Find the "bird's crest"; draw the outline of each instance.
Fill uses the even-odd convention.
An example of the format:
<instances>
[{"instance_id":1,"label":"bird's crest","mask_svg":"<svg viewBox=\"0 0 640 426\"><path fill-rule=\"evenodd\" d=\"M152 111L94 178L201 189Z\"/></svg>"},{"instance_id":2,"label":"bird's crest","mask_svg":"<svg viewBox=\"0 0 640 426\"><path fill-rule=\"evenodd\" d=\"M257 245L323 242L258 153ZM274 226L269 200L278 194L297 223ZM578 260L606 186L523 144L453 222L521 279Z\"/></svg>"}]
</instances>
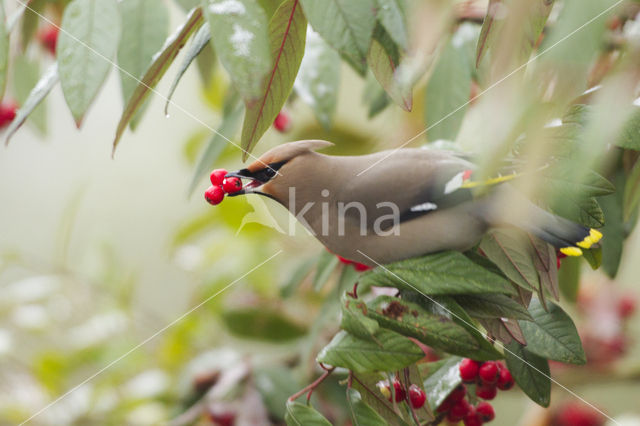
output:
<instances>
[{"instance_id":1,"label":"bird's crest","mask_svg":"<svg viewBox=\"0 0 640 426\"><path fill-rule=\"evenodd\" d=\"M293 142L286 143L273 148L265 153L256 160L247 166L247 169L252 172L262 169L269 164L288 161L297 156L309 151L313 151L334 145L333 143L321 140L302 140Z\"/></svg>"}]
</instances>

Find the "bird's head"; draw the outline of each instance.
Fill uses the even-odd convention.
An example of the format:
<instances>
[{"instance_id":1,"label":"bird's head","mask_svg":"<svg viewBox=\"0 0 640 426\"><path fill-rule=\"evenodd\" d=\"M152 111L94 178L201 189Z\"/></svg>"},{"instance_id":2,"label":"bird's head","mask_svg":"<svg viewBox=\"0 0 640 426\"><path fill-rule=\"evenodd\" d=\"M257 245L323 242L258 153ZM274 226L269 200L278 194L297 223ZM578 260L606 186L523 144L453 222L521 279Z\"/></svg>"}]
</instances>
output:
<instances>
[{"instance_id":1,"label":"bird's head","mask_svg":"<svg viewBox=\"0 0 640 426\"><path fill-rule=\"evenodd\" d=\"M237 171L228 173L225 177L237 177L241 179L250 180L241 190L229 195L234 196L253 193L266 196L283 203L290 187L303 183L308 175L308 166L303 159L313 151L333 145L331 142L319 140L303 140L283 144L269 150L245 168Z\"/></svg>"}]
</instances>

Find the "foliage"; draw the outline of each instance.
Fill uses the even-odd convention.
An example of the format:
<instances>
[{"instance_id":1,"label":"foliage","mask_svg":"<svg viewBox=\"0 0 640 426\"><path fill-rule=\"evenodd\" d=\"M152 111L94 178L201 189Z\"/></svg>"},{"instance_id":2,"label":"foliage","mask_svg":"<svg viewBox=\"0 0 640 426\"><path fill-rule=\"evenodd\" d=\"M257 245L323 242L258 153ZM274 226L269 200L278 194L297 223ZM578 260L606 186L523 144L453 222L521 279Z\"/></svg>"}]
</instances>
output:
<instances>
[{"instance_id":1,"label":"foliage","mask_svg":"<svg viewBox=\"0 0 640 426\"><path fill-rule=\"evenodd\" d=\"M5 136L7 142L29 118L36 123L39 106L59 82L73 120L80 128L116 60L125 105L113 141L114 152L128 127L133 131L145 113L147 101L184 47L191 42L165 99L168 108L181 77L194 65L199 66L207 86L205 90L220 119L213 134L189 145L197 158L188 191L192 193L215 162L228 158L227 141L240 148L246 161L286 104L307 103L326 134L335 135L340 78L351 71L367 82L366 106L371 116L406 117L411 138L396 136L395 147L425 136L430 145L443 144L476 156L480 174L487 176L514 171L529 179L520 188L527 197L557 214L591 228L601 228L605 236L600 245L584 250L584 260L614 279L624 251L624 243L636 224L640 202L640 113L636 101L640 52L638 3L589 0L490 0L480 24L460 11L456 2L396 0L229 0L175 1L187 11L182 24L168 37L169 12L165 1L139 0L81 0L46 2L35 0L0 24L0 89L4 89L11 66L17 75L7 85L22 105ZM167 335L160 344L157 366L176 370L197 356L189 338L206 332L215 321L236 338L285 348L286 357L253 363L217 352L208 370L213 376L190 374L188 389L180 394L165 387L152 397L168 399L190 421L209 413L208 400L253 402L254 411L288 424L332 424L350 417L354 424L410 424L441 421L432 413L461 382L457 370L461 356L481 360L504 359L522 391L538 405L550 405L551 381L550 360L579 366L587 360L576 326L562 306L576 301L581 265L571 258L558 275L556 250L526 232L507 229L492 230L468 252L441 252L382 266L360 275L326 251L290 270L277 295L268 293L276 274L253 284L262 297L250 306L219 306L180 325L182 332ZM82 363L98 347L110 356L121 348L99 339L61 354L43 354L32 362L43 386L56 396L70 387L74 362ZM39 69L9 43L18 38L26 52L42 14L49 13L61 26L55 62L47 66L37 82L19 68ZM197 239L218 226L233 228L247 207L236 207L192 220L176 233L176 248ZM388 403L375 387L377 381L397 377L426 390L428 406L417 415L406 402ZM309 379L316 361L324 374L308 392L310 404L287 400L292 383ZM299 296L301 312L283 312L280 299ZM291 374L283 365L295 365L303 372L286 381L268 369ZM275 237L274 231L250 229L251 236L266 241ZM125 377L135 368L125 364L114 375ZM606 26L613 17L626 22L625 26ZM129 321L112 312L121 330ZM221 277L214 277L210 288L221 288ZM429 359L429 349L442 359Z\"/></svg>"}]
</instances>

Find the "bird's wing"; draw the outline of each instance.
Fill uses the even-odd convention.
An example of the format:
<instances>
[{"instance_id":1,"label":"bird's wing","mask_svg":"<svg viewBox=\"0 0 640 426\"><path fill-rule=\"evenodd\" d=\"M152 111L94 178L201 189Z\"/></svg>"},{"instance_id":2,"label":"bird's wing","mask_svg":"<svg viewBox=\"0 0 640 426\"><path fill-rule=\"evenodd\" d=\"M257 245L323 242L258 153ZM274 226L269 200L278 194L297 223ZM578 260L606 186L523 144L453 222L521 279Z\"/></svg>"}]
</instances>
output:
<instances>
[{"instance_id":1,"label":"bird's wing","mask_svg":"<svg viewBox=\"0 0 640 426\"><path fill-rule=\"evenodd\" d=\"M502 176L482 181L473 181L474 165L454 154L444 151L417 149L410 150L399 150L394 153L380 153L367 157L366 161L374 165L365 172L346 183L337 200L346 203L355 201L363 204L367 213L367 223L370 227L380 216L389 214L389 210L382 208L381 203L391 203L397 207L400 217L400 222L411 220L431 213L459 205L474 198L474 188L497 184L510 179L515 175ZM345 211L345 215L358 214L356 209ZM385 159L380 162L378 157Z\"/></svg>"}]
</instances>

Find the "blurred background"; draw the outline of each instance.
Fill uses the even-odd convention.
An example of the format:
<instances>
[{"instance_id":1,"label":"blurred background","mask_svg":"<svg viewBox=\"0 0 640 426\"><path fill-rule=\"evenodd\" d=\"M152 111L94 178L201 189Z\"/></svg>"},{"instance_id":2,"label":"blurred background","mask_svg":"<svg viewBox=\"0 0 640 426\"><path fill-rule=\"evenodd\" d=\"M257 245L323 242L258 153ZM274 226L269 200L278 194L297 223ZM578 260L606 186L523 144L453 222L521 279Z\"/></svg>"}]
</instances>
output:
<instances>
[{"instance_id":1,"label":"blurred background","mask_svg":"<svg viewBox=\"0 0 640 426\"><path fill-rule=\"evenodd\" d=\"M169 106L169 116L163 112L165 100L153 94L147 112L134 133L127 131L115 156L111 158L112 138L123 105L117 71L113 70L79 131L75 126L58 86L47 99L41 123L28 123L14 137L9 146L0 148L0 424L18 424L64 395L29 424L162 424L223 423L232 415L238 424L281 423L285 399L310 381L316 373L315 354L339 328L338 307L324 302L334 297L334 286L322 282L339 280L342 264L321 277L311 271L319 263L335 262L315 240L298 227L295 237L278 232L289 228L288 214L273 202L240 197L227 199L216 208L205 203L202 193L209 185L207 177L196 179L193 194L189 194L197 161L213 133L200 122L218 129L227 77L217 67L206 80L191 66L173 98L180 109ZM640 424L640 345L640 315L633 315L638 289L640 235L637 229L627 241L615 284L599 271L584 270L577 304L565 306L577 322L590 360L585 367L552 366L555 380L625 424ZM268 130L254 154L258 154L282 142L312 137L335 141L334 154L359 154L396 146L423 129L423 94L416 91L413 113L391 106L370 119L367 83L345 64L340 69L340 91L331 130L324 130L302 99L293 97L284 109L290 125L286 131ZM561 406L576 399L559 386L554 386L551 409L545 413L516 390L496 398L497 425L540 424ZM487 111L471 106L458 140L472 146ZM344 423L344 411L330 389L320 392L317 406L335 414L336 423ZM242 167L239 149L228 143L214 166L233 170ZM172 29L184 20L184 11L170 2ZM157 88L162 95L168 92L171 79L164 79ZM215 386L204 409L200 396ZM43 56L42 52L29 52L28 57ZM166 74L175 74L178 60ZM413 146L424 144L424 138L414 141Z\"/></svg>"}]
</instances>

